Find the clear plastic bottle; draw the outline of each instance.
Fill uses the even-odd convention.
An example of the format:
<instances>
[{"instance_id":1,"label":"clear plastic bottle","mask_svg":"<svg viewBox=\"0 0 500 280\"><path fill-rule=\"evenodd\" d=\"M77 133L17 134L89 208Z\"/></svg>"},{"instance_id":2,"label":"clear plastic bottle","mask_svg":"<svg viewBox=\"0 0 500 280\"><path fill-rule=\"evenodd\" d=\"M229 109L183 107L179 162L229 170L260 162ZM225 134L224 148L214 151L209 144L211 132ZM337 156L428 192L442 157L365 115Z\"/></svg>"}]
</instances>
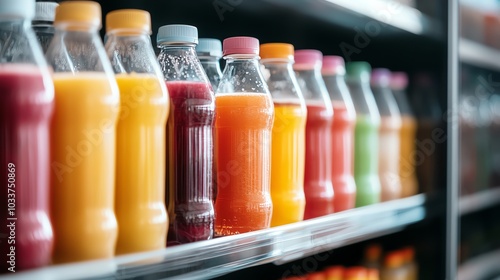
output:
<instances>
[{"instance_id":1,"label":"clear plastic bottle","mask_svg":"<svg viewBox=\"0 0 500 280\"><path fill-rule=\"evenodd\" d=\"M408 78L405 72L392 72L390 85L400 112L402 124L400 135L400 160L399 173L402 189L401 196L406 197L414 195L418 192L418 184L415 167L415 159L414 155L416 146L415 144L417 128L417 121L413 113L408 100L406 90L408 83Z\"/></svg>"},{"instance_id":2,"label":"clear plastic bottle","mask_svg":"<svg viewBox=\"0 0 500 280\"><path fill-rule=\"evenodd\" d=\"M259 41L251 37L232 37L223 40L223 49L226 65L216 95L215 149L217 158L218 189L217 193L215 231L217 236L231 235L268 228L271 220L272 204L270 193L271 149L271 137L274 114L274 108L272 99L259 67Z\"/></svg>"},{"instance_id":3,"label":"clear plastic bottle","mask_svg":"<svg viewBox=\"0 0 500 280\"><path fill-rule=\"evenodd\" d=\"M379 133L379 175L381 186L381 201L387 201L400 198L402 190L399 174L400 154L400 141L401 119L398 107L390 88L390 82L391 72L387 69L379 68L373 70L371 76L371 86L379 112L381 117L381 121Z\"/></svg>"},{"instance_id":4,"label":"clear plastic bottle","mask_svg":"<svg viewBox=\"0 0 500 280\"><path fill-rule=\"evenodd\" d=\"M106 17L106 43L105 48L112 65L120 92L121 107L117 130L116 181L115 208L119 231L116 249L116 254L123 254L165 248L168 224L165 205L166 137L166 125L169 107L169 99L165 83L151 44L151 20L148 11L125 9L108 13Z\"/></svg>"},{"instance_id":5,"label":"clear plastic bottle","mask_svg":"<svg viewBox=\"0 0 500 280\"><path fill-rule=\"evenodd\" d=\"M303 220L305 206L304 183L305 139L305 127L307 114L306 105L296 79L292 66L294 62L294 48L292 44L278 43L268 43L260 46L261 62L267 75L266 81L273 99L275 115L272 134L271 179L271 195L273 203L271 226L277 226Z\"/></svg>"},{"instance_id":6,"label":"clear plastic bottle","mask_svg":"<svg viewBox=\"0 0 500 280\"><path fill-rule=\"evenodd\" d=\"M213 138L212 134L214 118L214 93L211 85L196 54L195 47L198 41L197 27L186 25L167 25L159 28L157 41L160 52L158 58L170 96L170 112L167 124L167 153L168 157L167 178L167 205L170 223L167 243L173 245L213 238L214 212L212 196L213 180Z\"/></svg>"},{"instance_id":7,"label":"clear plastic bottle","mask_svg":"<svg viewBox=\"0 0 500 280\"><path fill-rule=\"evenodd\" d=\"M0 0L0 90L2 97L0 104L0 177L1 183L0 199L3 208L0 217L4 223L0 231L3 237L0 243L1 259L0 267L3 273L16 272L20 270L43 266L50 263L53 244L53 231L49 216L50 141L49 143L50 122L53 115L54 101L53 85L41 50L30 23L35 11L35 0ZM15 234L15 240L6 238ZM14 259L12 263L11 255Z\"/></svg>"},{"instance_id":8,"label":"clear plastic bottle","mask_svg":"<svg viewBox=\"0 0 500 280\"><path fill-rule=\"evenodd\" d=\"M353 175L354 159L354 132L356 117L354 106L345 82L345 66L343 58L338 56L325 56L323 59L322 72L323 79L328 90L334 111L334 118L331 131L332 137L332 181L335 195L334 200L334 207L336 212L350 209L355 207L356 193L356 187Z\"/></svg>"},{"instance_id":9,"label":"clear plastic bottle","mask_svg":"<svg viewBox=\"0 0 500 280\"><path fill-rule=\"evenodd\" d=\"M306 205L304 219L309 219L329 214L334 212L334 191L331 176L332 155L331 148L331 129L333 121L333 113L332 104L329 98L327 89L321 76L322 56L322 52L315 50L299 50L295 52L295 60L294 69L296 73L298 82L306 102L307 110L306 135L305 169L304 188L306 199Z\"/></svg>"},{"instance_id":10,"label":"clear plastic bottle","mask_svg":"<svg viewBox=\"0 0 500 280\"><path fill-rule=\"evenodd\" d=\"M58 5L58 3L52 2L37 2L35 16L32 21L32 25L38 40L41 46L44 53L46 52L52 39L54 35L55 30L53 24L55 16L55 12Z\"/></svg>"},{"instance_id":11,"label":"clear plastic bottle","mask_svg":"<svg viewBox=\"0 0 500 280\"><path fill-rule=\"evenodd\" d=\"M112 257L114 255L117 235L117 224L114 209L116 130L120 99L119 92L112 68L98 33L101 26L101 9L98 3L90 1L67 1L61 3L57 10L54 24L56 31L46 55L48 62L52 66L55 92L55 113L52 123L51 156L52 179L51 214L54 225L55 239L54 262L58 263L79 261Z\"/></svg>"},{"instance_id":12,"label":"clear plastic bottle","mask_svg":"<svg viewBox=\"0 0 500 280\"><path fill-rule=\"evenodd\" d=\"M196 47L197 54L203 67L214 90L216 90L220 81L222 74L219 61L222 56L222 45L219 39L205 38L200 38L197 46Z\"/></svg>"},{"instance_id":13,"label":"clear plastic bottle","mask_svg":"<svg viewBox=\"0 0 500 280\"><path fill-rule=\"evenodd\" d=\"M355 139L354 150L354 174L356 185L356 207L377 203L380 201L380 194L381 190L378 172L378 165L379 155L378 148L379 138L380 116L373 94L370 88L370 78L371 66L366 62L351 62L346 65L346 81L352 98L356 113Z\"/></svg>"}]
</instances>

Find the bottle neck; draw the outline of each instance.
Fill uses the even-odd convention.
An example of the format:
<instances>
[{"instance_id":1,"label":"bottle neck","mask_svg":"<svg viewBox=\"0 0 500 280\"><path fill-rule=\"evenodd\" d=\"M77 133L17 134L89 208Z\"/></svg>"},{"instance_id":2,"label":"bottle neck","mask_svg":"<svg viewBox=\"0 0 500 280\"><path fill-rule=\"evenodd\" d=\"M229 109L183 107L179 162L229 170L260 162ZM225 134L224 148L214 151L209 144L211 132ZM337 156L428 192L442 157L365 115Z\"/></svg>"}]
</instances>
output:
<instances>
[{"instance_id":1,"label":"bottle neck","mask_svg":"<svg viewBox=\"0 0 500 280\"><path fill-rule=\"evenodd\" d=\"M196 44L185 43L183 44L178 44L160 43L158 46L160 50L158 60L165 79L167 82L172 81L196 81L206 83L210 83L197 56L195 49Z\"/></svg>"},{"instance_id":2,"label":"bottle neck","mask_svg":"<svg viewBox=\"0 0 500 280\"><path fill-rule=\"evenodd\" d=\"M93 33L97 34L98 30L99 30L99 26L86 23L76 22L54 22L54 27L57 33Z\"/></svg>"}]
</instances>

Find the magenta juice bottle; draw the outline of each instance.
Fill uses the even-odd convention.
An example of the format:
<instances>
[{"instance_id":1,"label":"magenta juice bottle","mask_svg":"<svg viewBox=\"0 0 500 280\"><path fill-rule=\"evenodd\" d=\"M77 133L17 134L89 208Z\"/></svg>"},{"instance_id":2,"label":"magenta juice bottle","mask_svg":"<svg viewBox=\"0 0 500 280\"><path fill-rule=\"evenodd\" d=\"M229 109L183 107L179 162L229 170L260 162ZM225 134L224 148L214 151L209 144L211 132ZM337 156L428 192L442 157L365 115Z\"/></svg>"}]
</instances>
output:
<instances>
[{"instance_id":1,"label":"magenta juice bottle","mask_svg":"<svg viewBox=\"0 0 500 280\"><path fill-rule=\"evenodd\" d=\"M168 160L167 167L167 205L170 223L168 238L168 245L173 245L213 238L214 218L214 212L212 196L213 180L213 139L212 132L214 117L214 94L210 83L196 55L195 48L198 41L197 30L194 26L180 25L167 25L160 28L158 35L158 43L161 50L158 59L164 75L170 96L170 113L167 124L167 154Z\"/></svg>"},{"instance_id":2,"label":"magenta juice bottle","mask_svg":"<svg viewBox=\"0 0 500 280\"><path fill-rule=\"evenodd\" d=\"M49 125L53 111L53 88L41 50L29 23L33 14L35 1L10 1L0 0L0 46L8 44L4 40L9 37L10 50L0 55L0 133L0 202L2 206L0 217L3 224L0 228L1 273L11 272L43 266L50 263L53 243L53 232L48 213L49 205Z\"/></svg>"}]
</instances>

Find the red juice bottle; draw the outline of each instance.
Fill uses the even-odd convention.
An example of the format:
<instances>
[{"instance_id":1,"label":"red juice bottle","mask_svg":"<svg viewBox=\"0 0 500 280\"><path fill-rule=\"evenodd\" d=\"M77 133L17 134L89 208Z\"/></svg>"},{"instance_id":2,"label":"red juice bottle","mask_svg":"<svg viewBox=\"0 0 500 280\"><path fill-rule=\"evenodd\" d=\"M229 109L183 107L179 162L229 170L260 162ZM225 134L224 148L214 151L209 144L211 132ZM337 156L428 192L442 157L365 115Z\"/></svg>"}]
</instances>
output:
<instances>
[{"instance_id":1,"label":"red juice bottle","mask_svg":"<svg viewBox=\"0 0 500 280\"><path fill-rule=\"evenodd\" d=\"M304 215L304 219L309 219L329 214L334 212L334 192L332 184L331 175L332 154L331 149L331 128L333 120L333 111L326 87L321 75L322 52L315 50L299 50L295 52L295 60L294 69L297 75L297 79L305 100L307 109L305 166L304 189L306 200L306 206Z\"/></svg>"},{"instance_id":2,"label":"red juice bottle","mask_svg":"<svg viewBox=\"0 0 500 280\"><path fill-rule=\"evenodd\" d=\"M334 201L335 212L351 209L355 207L356 186L353 175L354 159L354 132L356 116L354 106L345 81L345 67L343 58L338 56L326 56L323 58L322 75L329 94L335 114L331 131L332 135L332 180L335 194Z\"/></svg>"},{"instance_id":3,"label":"red juice bottle","mask_svg":"<svg viewBox=\"0 0 500 280\"><path fill-rule=\"evenodd\" d=\"M193 26L183 25L168 25L160 27L157 40L160 50L158 59L163 73L170 96L170 113L167 123L167 152L168 156L167 171L167 205L170 223L168 237L168 245L180 244L213 238L214 220L214 212L212 196L213 190L213 138L212 133L214 117L214 95L212 87L206 75L196 54L195 47L198 42L197 28Z\"/></svg>"},{"instance_id":4,"label":"red juice bottle","mask_svg":"<svg viewBox=\"0 0 500 280\"><path fill-rule=\"evenodd\" d=\"M49 134L49 125L53 114L54 98L53 87L43 55L30 24L35 8L35 1L26 0L16 1L0 0L0 44L2 48L0 55L0 93L2 100L0 104L0 177L1 186L0 199L2 207L0 217L3 223L0 231L1 273L10 272L43 266L50 263L53 244L53 231L49 216Z\"/></svg>"}]
</instances>

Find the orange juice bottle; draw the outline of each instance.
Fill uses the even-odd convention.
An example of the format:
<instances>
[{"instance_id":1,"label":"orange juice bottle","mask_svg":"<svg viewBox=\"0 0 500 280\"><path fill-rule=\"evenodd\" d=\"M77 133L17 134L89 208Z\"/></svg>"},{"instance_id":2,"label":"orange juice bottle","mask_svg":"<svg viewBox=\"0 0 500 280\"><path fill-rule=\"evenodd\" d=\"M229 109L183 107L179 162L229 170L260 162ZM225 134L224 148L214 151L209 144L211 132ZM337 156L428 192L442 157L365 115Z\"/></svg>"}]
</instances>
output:
<instances>
[{"instance_id":1,"label":"orange juice bottle","mask_svg":"<svg viewBox=\"0 0 500 280\"><path fill-rule=\"evenodd\" d=\"M51 145L51 185L52 189L51 210L55 238L54 263L70 262L113 257L117 235L117 224L114 211L115 160L116 140L116 125L118 116L120 99L117 85L114 79L112 69L98 34L101 23L101 9L98 3L90 1L69 1L61 3L57 10L54 24L57 31L47 52L47 60L54 70L55 112L51 126L52 130Z\"/></svg>"},{"instance_id":2,"label":"orange juice bottle","mask_svg":"<svg viewBox=\"0 0 500 280\"><path fill-rule=\"evenodd\" d=\"M295 222L303 220L305 206L304 183L305 137L305 126L307 114L305 103L292 68L294 48L291 44L277 43L262 44L260 50L261 62L265 68L266 81L273 99L275 112L275 116L272 134L271 179L271 196L273 203L273 212L271 222L271 227Z\"/></svg>"},{"instance_id":3,"label":"orange juice bottle","mask_svg":"<svg viewBox=\"0 0 500 280\"><path fill-rule=\"evenodd\" d=\"M217 158L218 191L215 207L215 234L219 236L230 235L268 228L271 220L272 204L270 194L271 136L274 114L274 108L269 91L260 71L258 62L259 44L257 39L249 37L234 37L223 40L223 51L224 57L227 61L216 95L215 106L215 154Z\"/></svg>"},{"instance_id":4,"label":"orange juice bottle","mask_svg":"<svg viewBox=\"0 0 500 280\"><path fill-rule=\"evenodd\" d=\"M357 267L350 267L345 269L344 274L344 280L366 280L368 275L367 270L366 268L359 266L360 267L356 266Z\"/></svg>"},{"instance_id":5,"label":"orange juice bottle","mask_svg":"<svg viewBox=\"0 0 500 280\"><path fill-rule=\"evenodd\" d=\"M118 10L106 14L107 43L105 47L113 67L120 92L121 110L117 128L117 138L115 210L119 229L116 253L121 254L158 249L165 247L168 223L165 205L166 124L168 112L168 95L164 81L150 41L151 25L149 12L140 10Z\"/></svg>"},{"instance_id":6,"label":"orange juice bottle","mask_svg":"<svg viewBox=\"0 0 500 280\"><path fill-rule=\"evenodd\" d=\"M391 88L400 111L402 123L400 135L400 160L399 173L402 189L401 196L406 197L414 195L418 192L418 184L415 167L415 155L416 145L415 145L417 130L417 121L410 107L405 91L408 83L408 79L406 73L402 72L393 72L391 75Z\"/></svg>"},{"instance_id":7,"label":"orange juice bottle","mask_svg":"<svg viewBox=\"0 0 500 280\"><path fill-rule=\"evenodd\" d=\"M381 118L379 134L379 174L381 186L381 201L386 201L400 198L402 189L399 175L400 153L400 144L401 122L400 113L396 102L389 86L391 72L386 69L381 68L372 70L371 81L372 89Z\"/></svg>"},{"instance_id":8,"label":"orange juice bottle","mask_svg":"<svg viewBox=\"0 0 500 280\"><path fill-rule=\"evenodd\" d=\"M408 275L409 276L407 268L405 266L405 254L401 251L391 251L385 256L383 269L381 270L380 277L381 280L409 280Z\"/></svg>"},{"instance_id":9,"label":"orange juice bottle","mask_svg":"<svg viewBox=\"0 0 500 280\"><path fill-rule=\"evenodd\" d=\"M326 280L343 280L344 268L345 267L339 266L330 266L325 269Z\"/></svg>"}]
</instances>

